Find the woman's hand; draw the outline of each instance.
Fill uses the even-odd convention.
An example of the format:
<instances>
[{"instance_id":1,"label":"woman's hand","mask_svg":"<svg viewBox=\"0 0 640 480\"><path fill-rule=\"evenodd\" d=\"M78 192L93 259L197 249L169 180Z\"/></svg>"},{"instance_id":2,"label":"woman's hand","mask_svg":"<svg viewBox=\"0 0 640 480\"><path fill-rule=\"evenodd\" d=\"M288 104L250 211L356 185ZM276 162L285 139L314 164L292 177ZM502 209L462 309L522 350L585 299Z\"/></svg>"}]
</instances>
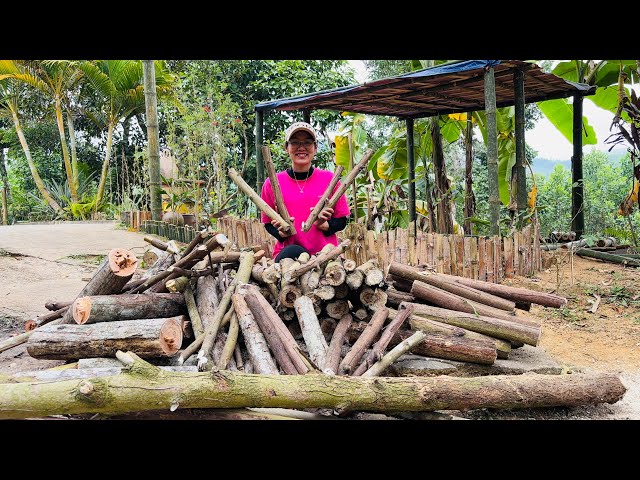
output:
<instances>
[{"instance_id":1,"label":"woman's hand","mask_svg":"<svg viewBox=\"0 0 640 480\"><path fill-rule=\"evenodd\" d=\"M278 232L281 238L286 238L291 236L291 230L287 228L285 230L285 227L278 221L274 219L270 223L275 226L278 230ZM295 220L294 217L290 217L291 223L291 225L293 225Z\"/></svg>"},{"instance_id":2,"label":"woman's hand","mask_svg":"<svg viewBox=\"0 0 640 480\"><path fill-rule=\"evenodd\" d=\"M330 207L325 207L319 214L317 219L314 223L319 230L326 231L329 229L329 225L328 220L333 216L334 209Z\"/></svg>"}]
</instances>

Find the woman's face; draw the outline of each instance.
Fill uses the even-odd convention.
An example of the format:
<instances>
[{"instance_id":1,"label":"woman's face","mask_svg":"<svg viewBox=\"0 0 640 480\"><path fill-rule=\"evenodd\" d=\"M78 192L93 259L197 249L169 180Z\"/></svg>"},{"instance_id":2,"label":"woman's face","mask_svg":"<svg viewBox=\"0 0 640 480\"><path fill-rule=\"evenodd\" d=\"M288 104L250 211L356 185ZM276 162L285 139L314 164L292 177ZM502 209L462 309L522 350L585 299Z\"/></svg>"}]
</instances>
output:
<instances>
[{"instance_id":1,"label":"woman's face","mask_svg":"<svg viewBox=\"0 0 640 480\"><path fill-rule=\"evenodd\" d=\"M317 146L313 138L308 132L302 131L296 131L291 137L287 145L287 151L292 162L293 171L307 171L310 167L317 150Z\"/></svg>"}]
</instances>

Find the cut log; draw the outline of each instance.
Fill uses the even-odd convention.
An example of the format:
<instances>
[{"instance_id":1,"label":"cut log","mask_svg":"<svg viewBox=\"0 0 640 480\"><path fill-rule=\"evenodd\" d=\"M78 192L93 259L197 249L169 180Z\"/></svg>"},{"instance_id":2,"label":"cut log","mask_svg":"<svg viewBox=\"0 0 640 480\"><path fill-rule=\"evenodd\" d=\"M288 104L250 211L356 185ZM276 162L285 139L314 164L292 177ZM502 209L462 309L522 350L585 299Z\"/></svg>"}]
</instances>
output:
<instances>
[{"instance_id":1,"label":"cut log","mask_svg":"<svg viewBox=\"0 0 640 480\"><path fill-rule=\"evenodd\" d=\"M351 243L351 240L345 239L336 246L329 244L325 247L330 247L325 251L319 252L315 259L311 260L297 268L289 272L288 271L289 279L292 281L296 279L304 273L337 257L342 254Z\"/></svg>"},{"instance_id":2,"label":"cut log","mask_svg":"<svg viewBox=\"0 0 640 480\"><path fill-rule=\"evenodd\" d=\"M271 374L276 375L280 373L269 350L269 346L257 323L245 301L244 296L236 292L232 296L232 302L238 318L238 322L242 333L249 357L253 366L255 373L260 374Z\"/></svg>"},{"instance_id":3,"label":"cut log","mask_svg":"<svg viewBox=\"0 0 640 480\"><path fill-rule=\"evenodd\" d=\"M409 317L410 326L414 330L421 330L427 333L431 333L445 336L464 336L468 338L491 343L495 345L498 358L505 359L509 358L512 348L510 342L466 329L433 320L414 314ZM393 320L398 313L395 309L389 307L389 318Z\"/></svg>"},{"instance_id":4,"label":"cut log","mask_svg":"<svg viewBox=\"0 0 640 480\"><path fill-rule=\"evenodd\" d=\"M375 363L381 361L388 345L393 337L403 324L411 315L414 309L413 304L404 304L394 319L386 326L377 342L373 346L371 350L365 357L353 374L355 376L363 375L366 371L368 376L379 375L386 367L405 351L409 350L414 345L425 338L419 336L410 341L404 341L405 345L399 348L389 357L385 361L374 368Z\"/></svg>"},{"instance_id":5,"label":"cut log","mask_svg":"<svg viewBox=\"0 0 640 480\"><path fill-rule=\"evenodd\" d=\"M388 316L389 312L385 306L377 310L358 339L354 342L350 351L345 356L343 360L339 363L338 374L345 375L352 373L369 346L373 343L375 339L379 334Z\"/></svg>"},{"instance_id":6,"label":"cut log","mask_svg":"<svg viewBox=\"0 0 640 480\"><path fill-rule=\"evenodd\" d=\"M538 345L541 334L541 326L531 326L507 320L456 311L414 303L414 313L419 316L423 316L430 319L463 328L497 338L509 341L518 342L534 346Z\"/></svg>"},{"instance_id":7,"label":"cut log","mask_svg":"<svg viewBox=\"0 0 640 480\"><path fill-rule=\"evenodd\" d=\"M216 279L212 276L207 276L198 278L196 287L195 298L198 312L204 329L210 324L214 317L219 304L219 302Z\"/></svg>"},{"instance_id":8,"label":"cut log","mask_svg":"<svg viewBox=\"0 0 640 480\"><path fill-rule=\"evenodd\" d=\"M72 360L83 358L115 356L115 352L124 348L133 351L142 358L174 356L181 346L183 338L182 326L183 316L176 317L106 322L84 325L71 324L47 325L37 328L27 341L26 348L30 356L40 359L61 360Z\"/></svg>"},{"instance_id":9,"label":"cut log","mask_svg":"<svg viewBox=\"0 0 640 480\"><path fill-rule=\"evenodd\" d=\"M387 296L387 306L398 307L402 302L415 303L416 301L415 297L409 293L398 290L394 288L389 288L386 290Z\"/></svg>"},{"instance_id":10,"label":"cut log","mask_svg":"<svg viewBox=\"0 0 640 480\"><path fill-rule=\"evenodd\" d=\"M138 295L123 294L86 296L76 299L73 304L72 313L74 321L78 324L83 324L152 318L171 317L187 313L184 297L182 293L147 293Z\"/></svg>"},{"instance_id":11,"label":"cut log","mask_svg":"<svg viewBox=\"0 0 640 480\"><path fill-rule=\"evenodd\" d=\"M597 259L626 266L640 267L640 260L635 259L619 255L598 251L587 248L576 249L576 254L582 257L594 258Z\"/></svg>"},{"instance_id":12,"label":"cut log","mask_svg":"<svg viewBox=\"0 0 640 480\"><path fill-rule=\"evenodd\" d=\"M229 168L228 172L229 176L242 192L264 213L272 220L275 220L279 222L284 229L289 229L294 227L283 219L283 217L266 203L255 191L251 186L247 184L234 168Z\"/></svg>"},{"instance_id":13,"label":"cut log","mask_svg":"<svg viewBox=\"0 0 640 480\"><path fill-rule=\"evenodd\" d=\"M424 340L427 335L421 331L415 331L412 335L401 342L385 355L381 358L362 374L363 377L371 377L380 375L396 360L402 355L412 349L417 345Z\"/></svg>"},{"instance_id":14,"label":"cut log","mask_svg":"<svg viewBox=\"0 0 640 480\"><path fill-rule=\"evenodd\" d=\"M52 301L45 303L45 308L50 311L55 311L61 309L61 308L70 306L73 302L74 301Z\"/></svg>"},{"instance_id":15,"label":"cut log","mask_svg":"<svg viewBox=\"0 0 640 480\"><path fill-rule=\"evenodd\" d=\"M261 149L264 163L270 180L277 212L281 215L285 223L282 227L292 236L297 233L290 217L283 199L277 176L276 170L272 161L270 150L267 145L262 145Z\"/></svg>"},{"instance_id":16,"label":"cut log","mask_svg":"<svg viewBox=\"0 0 640 480\"><path fill-rule=\"evenodd\" d=\"M319 321L315 313L312 300L308 297L302 296L295 301L294 306L302 334L311 359L319 369L323 370L324 368L328 347L320 326Z\"/></svg>"},{"instance_id":17,"label":"cut log","mask_svg":"<svg viewBox=\"0 0 640 480\"><path fill-rule=\"evenodd\" d=\"M334 189L341 177L344 167L341 165L337 165L334 171L333 176L326 188L324 192L310 213L308 217L302 224L303 231L308 232L320 213L325 207L329 198L332 194Z\"/></svg>"},{"instance_id":18,"label":"cut log","mask_svg":"<svg viewBox=\"0 0 640 480\"><path fill-rule=\"evenodd\" d=\"M45 314L39 316L34 319L30 319L25 322L24 327L25 331L29 332L40 326L47 324L62 318L66 312L70 309L70 306L65 306L58 310ZM62 319L60 321L56 323L62 323Z\"/></svg>"},{"instance_id":19,"label":"cut log","mask_svg":"<svg viewBox=\"0 0 640 480\"><path fill-rule=\"evenodd\" d=\"M118 248L110 250L105 260L75 299L87 296L100 295L108 295L120 293L125 284L131 279L137 267L137 257L130 251L125 249ZM61 323L66 324L75 324L71 308L65 312Z\"/></svg>"},{"instance_id":20,"label":"cut log","mask_svg":"<svg viewBox=\"0 0 640 480\"><path fill-rule=\"evenodd\" d=\"M327 284L335 287L344 283L346 279L346 272L339 257L328 262L325 267L323 276Z\"/></svg>"},{"instance_id":21,"label":"cut log","mask_svg":"<svg viewBox=\"0 0 640 480\"><path fill-rule=\"evenodd\" d=\"M255 285L247 284L243 284L237 293L244 295L247 304L272 350L279 365L287 375L294 375L298 373L302 374L307 373L310 369L306 364L295 340L282 321L282 320L271 306L261 294Z\"/></svg>"},{"instance_id":22,"label":"cut log","mask_svg":"<svg viewBox=\"0 0 640 480\"><path fill-rule=\"evenodd\" d=\"M0 385L0 419L22 419L58 415L138 412L162 409L167 410L195 408L320 408L361 410L374 412L494 409L517 409L551 407L574 407L607 403L612 404L622 399L627 390L616 373L492 375L470 378L447 376L425 377L371 378L318 375L297 375L288 377L250 374L226 371L211 372L167 372L126 353L131 360L127 372L107 377L79 380L67 380L43 384L17 383Z\"/></svg>"},{"instance_id":23,"label":"cut log","mask_svg":"<svg viewBox=\"0 0 640 480\"><path fill-rule=\"evenodd\" d=\"M386 291L380 288L364 287L360 292L359 296L361 303L371 310L376 311L381 308L385 306L387 302L387 296Z\"/></svg>"},{"instance_id":24,"label":"cut log","mask_svg":"<svg viewBox=\"0 0 640 480\"><path fill-rule=\"evenodd\" d=\"M415 354L430 357L490 365L494 363L497 357L497 352L495 347L495 343L488 340L479 340L470 338L466 336L460 336L444 335L433 333L428 333L425 339L411 350ZM348 340L352 343L356 340L367 325L363 322L353 322L347 334ZM414 331L402 329L398 331L389 344L393 347L414 333Z\"/></svg>"},{"instance_id":25,"label":"cut log","mask_svg":"<svg viewBox=\"0 0 640 480\"><path fill-rule=\"evenodd\" d=\"M340 320L333 331L327 353L325 363L325 367L324 372L330 374L337 374L341 358L341 351L348 331L352 322L352 316L347 313Z\"/></svg>"},{"instance_id":26,"label":"cut log","mask_svg":"<svg viewBox=\"0 0 640 480\"><path fill-rule=\"evenodd\" d=\"M346 314L349 313L349 303L345 300L334 300L336 301L328 302L325 306L326 313L332 318L339 320L341 318Z\"/></svg>"}]
</instances>

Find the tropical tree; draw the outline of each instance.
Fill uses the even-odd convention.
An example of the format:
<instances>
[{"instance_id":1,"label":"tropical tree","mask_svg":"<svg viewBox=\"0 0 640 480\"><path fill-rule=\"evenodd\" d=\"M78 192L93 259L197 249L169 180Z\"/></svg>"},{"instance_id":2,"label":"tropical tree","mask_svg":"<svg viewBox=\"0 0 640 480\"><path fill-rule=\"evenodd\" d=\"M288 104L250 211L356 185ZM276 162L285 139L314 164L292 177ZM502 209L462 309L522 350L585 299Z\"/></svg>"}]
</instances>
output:
<instances>
[{"instance_id":1,"label":"tropical tree","mask_svg":"<svg viewBox=\"0 0 640 480\"><path fill-rule=\"evenodd\" d=\"M68 104L68 92L72 90L82 76L82 72L77 68L80 61L60 60L9 60L1 62L0 78L10 77L22 81L46 94L52 99L61 145L65 169L73 203L78 203L78 167L72 161L66 139L64 121L64 111Z\"/></svg>"},{"instance_id":2,"label":"tropical tree","mask_svg":"<svg viewBox=\"0 0 640 480\"><path fill-rule=\"evenodd\" d=\"M30 149L23 131L18 112L20 99L25 93L24 85L10 78L6 78L0 81L0 115L10 118L14 126L27 161L38 192L51 208L59 214L63 214L63 209L52 196L46 187L39 173L31 154Z\"/></svg>"},{"instance_id":3,"label":"tropical tree","mask_svg":"<svg viewBox=\"0 0 640 480\"><path fill-rule=\"evenodd\" d=\"M145 104L142 62L138 60L101 60L83 62L77 66L84 74L86 79L93 87L98 95L99 103L95 109L90 109L85 112L94 123L101 129L106 129L106 140L105 153L95 201L95 210L97 211L103 199L110 163L114 133L119 124L145 111ZM164 62L156 60L155 64L156 76L156 90L159 96L169 96L172 91L174 77L168 71Z\"/></svg>"}]
</instances>

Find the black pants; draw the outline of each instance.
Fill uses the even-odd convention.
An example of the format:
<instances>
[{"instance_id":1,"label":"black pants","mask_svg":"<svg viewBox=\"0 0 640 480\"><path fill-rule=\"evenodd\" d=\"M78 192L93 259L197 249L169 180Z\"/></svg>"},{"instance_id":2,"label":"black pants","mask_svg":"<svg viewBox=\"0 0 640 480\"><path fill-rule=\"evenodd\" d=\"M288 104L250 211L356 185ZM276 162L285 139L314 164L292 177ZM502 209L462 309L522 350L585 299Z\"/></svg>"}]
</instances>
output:
<instances>
[{"instance_id":1,"label":"black pants","mask_svg":"<svg viewBox=\"0 0 640 480\"><path fill-rule=\"evenodd\" d=\"M283 248L276 257L274 261L278 262L284 258L289 258L296 259L303 253L308 251L304 248L298 245L292 244L293 245L288 245Z\"/></svg>"}]
</instances>

